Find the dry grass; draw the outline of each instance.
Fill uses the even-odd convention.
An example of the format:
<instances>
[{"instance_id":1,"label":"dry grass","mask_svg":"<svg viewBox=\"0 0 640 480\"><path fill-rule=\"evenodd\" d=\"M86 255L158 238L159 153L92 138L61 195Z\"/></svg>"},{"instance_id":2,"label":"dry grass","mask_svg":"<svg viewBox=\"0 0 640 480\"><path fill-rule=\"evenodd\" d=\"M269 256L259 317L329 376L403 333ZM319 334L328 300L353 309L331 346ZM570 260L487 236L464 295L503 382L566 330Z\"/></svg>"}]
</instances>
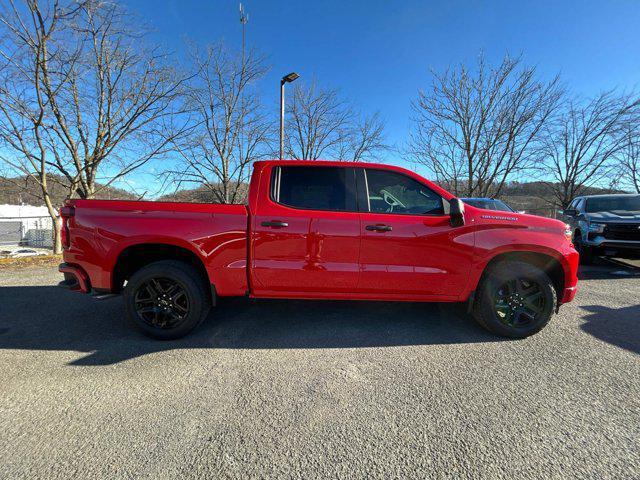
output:
<instances>
[{"instance_id":1,"label":"dry grass","mask_svg":"<svg viewBox=\"0 0 640 480\"><path fill-rule=\"evenodd\" d=\"M63 262L61 253L57 255L51 254L52 255L23 257L19 258L0 258L0 269L18 268L32 266L56 266Z\"/></svg>"}]
</instances>

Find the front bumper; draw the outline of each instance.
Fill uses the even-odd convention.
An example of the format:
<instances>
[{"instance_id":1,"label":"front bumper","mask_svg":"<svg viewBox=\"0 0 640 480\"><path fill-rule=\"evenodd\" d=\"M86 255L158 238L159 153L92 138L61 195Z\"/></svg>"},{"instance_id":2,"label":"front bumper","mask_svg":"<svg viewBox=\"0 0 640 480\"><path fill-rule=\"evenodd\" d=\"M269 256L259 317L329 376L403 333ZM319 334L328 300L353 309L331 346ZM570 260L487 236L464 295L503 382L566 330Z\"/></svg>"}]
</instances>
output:
<instances>
[{"instance_id":1,"label":"front bumper","mask_svg":"<svg viewBox=\"0 0 640 480\"><path fill-rule=\"evenodd\" d=\"M65 279L59 283L59 286L74 291L78 291L84 293L89 293L91 290L91 286L89 278L86 272L80 267L64 263L59 265L58 270L64 274Z\"/></svg>"},{"instance_id":2,"label":"front bumper","mask_svg":"<svg viewBox=\"0 0 640 480\"><path fill-rule=\"evenodd\" d=\"M564 304L570 302L574 299L577 292L577 284L576 286L570 287L565 287L564 289L562 298L560 304Z\"/></svg>"},{"instance_id":3,"label":"front bumper","mask_svg":"<svg viewBox=\"0 0 640 480\"><path fill-rule=\"evenodd\" d=\"M572 301L576 295L578 288L578 275L579 255L572 244L567 242L561 250L562 258L559 258L561 264L564 272L564 285L562 290L558 289L558 306Z\"/></svg>"},{"instance_id":4,"label":"front bumper","mask_svg":"<svg viewBox=\"0 0 640 480\"><path fill-rule=\"evenodd\" d=\"M590 238L583 239L583 244L590 247L596 255L613 256L623 256L640 257L640 242L636 241L620 240L616 240L608 239L602 236L598 236Z\"/></svg>"}]
</instances>

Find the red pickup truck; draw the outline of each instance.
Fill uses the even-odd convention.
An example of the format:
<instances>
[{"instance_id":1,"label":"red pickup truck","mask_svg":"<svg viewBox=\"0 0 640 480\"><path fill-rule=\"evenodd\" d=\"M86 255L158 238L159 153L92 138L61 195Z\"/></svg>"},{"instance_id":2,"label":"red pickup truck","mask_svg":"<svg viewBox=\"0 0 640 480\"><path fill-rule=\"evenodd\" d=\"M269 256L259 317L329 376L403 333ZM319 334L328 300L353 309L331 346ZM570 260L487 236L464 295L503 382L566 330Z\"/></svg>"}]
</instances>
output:
<instances>
[{"instance_id":1,"label":"red pickup truck","mask_svg":"<svg viewBox=\"0 0 640 480\"><path fill-rule=\"evenodd\" d=\"M576 293L578 256L571 242L571 231L560 221L510 212L485 210L466 205L450 193L413 172L398 167L376 164L310 161L256 161L249 188L248 205L198 204L136 201L68 200L62 210L63 224L64 263L59 268L66 278L60 285L99 296L123 293L128 319L146 334L162 339L180 338L202 322L219 297L330 299L445 302L467 302L470 312L482 326L499 335L522 338L541 330L561 304L571 301Z\"/></svg>"}]
</instances>

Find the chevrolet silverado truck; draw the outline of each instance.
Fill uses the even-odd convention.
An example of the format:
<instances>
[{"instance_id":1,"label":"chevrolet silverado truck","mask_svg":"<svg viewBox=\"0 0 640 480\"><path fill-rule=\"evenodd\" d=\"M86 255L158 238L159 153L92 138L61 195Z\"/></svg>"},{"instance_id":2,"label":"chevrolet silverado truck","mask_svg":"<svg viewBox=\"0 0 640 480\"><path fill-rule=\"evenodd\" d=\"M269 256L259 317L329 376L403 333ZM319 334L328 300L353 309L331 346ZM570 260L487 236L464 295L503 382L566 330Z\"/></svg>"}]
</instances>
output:
<instances>
[{"instance_id":1,"label":"chevrolet silverado truck","mask_svg":"<svg viewBox=\"0 0 640 480\"><path fill-rule=\"evenodd\" d=\"M413 172L397 167L377 164L313 161L263 161L255 162L246 205L199 204L137 201L67 200L61 211L64 262L59 269L66 277L61 286L100 297L123 294L126 314L133 325L148 335L164 340L182 337L202 322L220 297L247 296L254 298L409 301L416 302L466 302L470 312L483 327L498 335L522 338L540 331L562 304L571 301L576 293L578 256L571 241L571 230L561 221L511 212L485 210L466 205L450 193Z\"/></svg>"},{"instance_id":2,"label":"chevrolet silverado truck","mask_svg":"<svg viewBox=\"0 0 640 480\"><path fill-rule=\"evenodd\" d=\"M585 264L590 264L595 256L603 256L629 258L640 258L640 194L612 194L610 195L596 195L576 197L571 203L568 209L563 212L573 232L573 242L580 256L580 261Z\"/></svg>"}]
</instances>

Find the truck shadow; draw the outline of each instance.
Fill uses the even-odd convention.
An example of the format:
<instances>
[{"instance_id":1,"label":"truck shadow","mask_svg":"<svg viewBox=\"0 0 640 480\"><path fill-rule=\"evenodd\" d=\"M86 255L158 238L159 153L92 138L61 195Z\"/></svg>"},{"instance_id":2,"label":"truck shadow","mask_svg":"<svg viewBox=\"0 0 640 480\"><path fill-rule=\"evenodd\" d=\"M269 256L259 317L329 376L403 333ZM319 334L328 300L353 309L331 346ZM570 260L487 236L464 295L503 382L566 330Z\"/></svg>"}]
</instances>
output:
<instances>
[{"instance_id":1,"label":"truck shadow","mask_svg":"<svg viewBox=\"0 0 640 480\"><path fill-rule=\"evenodd\" d=\"M154 352L186 348L231 349L286 349L353 348L487 342L501 340L481 329L458 305L383 302L250 300L246 299L221 299L218 306L201 327L190 335L177 341L165 342L149 339L134 331L127 323L121 297L100 301L55 287L0 287L0 349L53 350L84 352L88 355L73 361L69 365L109 365Z\"/></svg>"},{"instance_id":2,"label":"truck shadow","mask_svg":"<svg viewBox=\"0 0 640 480\"><path fill-rule=\"evenodd\" d=\"M592 265L580 265L578 272L578 276L579 280L611 280L640 277L640 268L636 266L615 260L603 258L597 258Z\"/></svg>"},{"instance_id":3,"label":"truck shadow","mask_svg":"<svg viewBox=\"0 0 640 480\"><path fill-rule=\"evenodd\" d=\"M640 305L635 305L618 308L612 308L604 306L594 305L580 307L587 312L588 312L584 318L585 322L580 327L584 332L588 333L598 339L640 355Z\"/></svg>"}]
</instances>

